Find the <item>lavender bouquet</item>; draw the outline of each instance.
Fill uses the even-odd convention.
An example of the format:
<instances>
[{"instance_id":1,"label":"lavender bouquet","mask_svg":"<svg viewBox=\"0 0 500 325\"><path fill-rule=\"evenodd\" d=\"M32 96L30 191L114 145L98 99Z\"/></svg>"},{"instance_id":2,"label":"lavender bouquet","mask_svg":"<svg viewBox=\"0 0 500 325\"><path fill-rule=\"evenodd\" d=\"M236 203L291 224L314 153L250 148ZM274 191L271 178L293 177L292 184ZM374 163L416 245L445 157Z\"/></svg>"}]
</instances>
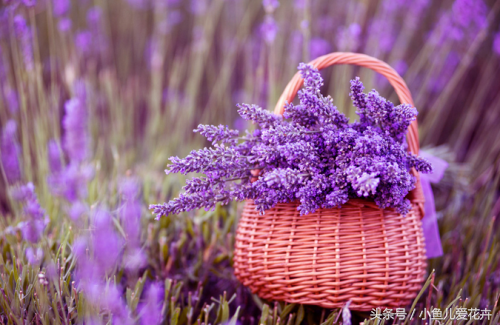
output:
<instances>
[{"instance_id":1,"label":"lavender bouquet","mask_svg":"<svg viewBox=\"0 0 500 325\"><path fill-rule=\"evenodd\" d=\"M348 118L338 111L330 96L324 97L319 91L324 82L318 70L311 66L301 63L298 68L304 80L304 88L297 93L301 104L286 104L283 118L255 105L238 104L240 116L257 124L259 128L242 136L236 131L223 126L200 125L194 131L203 134L214 146L193 151L185 158L171 157L171 164L165 173L202 173L206 176L190 178L179 197L163 204L149 206L157 217L200 208L213 209L217 203L226 204L233 200L253 199L257 209L262 214L278 203L300 201L298 208L301 215L313 212L320 208L339 207L351 198L372 198L381 209L391 207L401 214L407 214L411 208L410 201L404 197L415 187L416 178L410 173L411 168L426 173L431 171L431 166L427 161L408 152L405 137L408 126L416 118L417 110L409 104L394 105L373 90L367 94L363 93L364 87L359 78L352 80L350 96L359 116L359 121L349 124Z\"/></svg>"}]
</instances>

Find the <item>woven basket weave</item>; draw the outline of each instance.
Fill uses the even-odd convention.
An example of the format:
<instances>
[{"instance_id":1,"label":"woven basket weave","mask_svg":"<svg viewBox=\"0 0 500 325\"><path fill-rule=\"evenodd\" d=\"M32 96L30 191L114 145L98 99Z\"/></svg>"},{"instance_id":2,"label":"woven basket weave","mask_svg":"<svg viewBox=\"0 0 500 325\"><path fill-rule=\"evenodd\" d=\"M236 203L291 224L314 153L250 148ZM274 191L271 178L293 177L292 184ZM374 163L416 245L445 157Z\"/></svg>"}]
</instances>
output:
<instances>
[{"instance_id":1,"label":"woven basket weave","mask_svg":"<svg viewBox=\"0 0 500 325\"><path fill-rule=\"evenodd\" d=\"M339 209L320 209L313 213L301 216L297 210L298 203L282 203L266 211L265 215L259 215L252 201L246 201L237 230L234 257L234 269L237 279L261 298L295 303L316 305L328 308L341 308L351 299L350 309L364 311L379 307L395 308L407 306L416 296L420 289L426 270L425 248L421 223L424 202L418 174L412 170L417 179L416 187L409 195L412 205L412 211L404 217L391 209L380 209L373 201L364 199L351 199ZM410 92L401 77L388 64L366 55L353 53L332 53L313 60L310 64L320 69L337 64L352 64L370 68L384 75L395 89L401 102L413 105ZM297 72L286 88L275 108L275 114L283 114L285 101L291 102L304 81ZM409 126L407 137L409 150L415 154L419 151L417 121Z\"/></svg>"}]
</instances>

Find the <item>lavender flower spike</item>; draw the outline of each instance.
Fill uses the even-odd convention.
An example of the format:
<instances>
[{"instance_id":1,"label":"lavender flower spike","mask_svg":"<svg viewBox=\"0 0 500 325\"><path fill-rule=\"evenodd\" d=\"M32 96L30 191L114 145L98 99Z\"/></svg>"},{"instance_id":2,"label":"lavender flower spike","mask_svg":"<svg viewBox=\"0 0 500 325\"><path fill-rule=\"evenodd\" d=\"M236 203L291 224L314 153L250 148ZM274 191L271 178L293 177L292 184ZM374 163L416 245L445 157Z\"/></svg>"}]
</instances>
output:
<instances>
[{"instance_id":1,"label":"lavender flower spike","mask_svg":"<svg viewBox=\"0 0 500 325\"><path fill-rule=\"evenodd\" d=\"M219 141L223 143L235 143L236 137L238 137L239 133L238 131L229 129L227 126L219 125L218 127L209 125L200 124L197 129L194 130L194 132L198 132L207 138L208 141L212 141L212 145Z\"/></svg>"},{"instance_id":2,"label":"lavender flower spike","mask_svg":"<svg viewBox=\"0 0 500 325\"><path fill-rule=\"evenodd\" d=\"M39 241L45 228L45 222L46 216L45 211L41 208L32 183L28 183L28 184L15 189L12 194L12 197L16 200L22 202L24 206L24 212L28 219L20 225L21 230L24 239L34 243Z\"/></svg>"},{"instance_id":3,"label":"lavender flower spike","mask_svg":"<svg viewBox=\"0 0 500 325\"><path fill-rule=\"evenodd\" d=\"M156 283L151 284L146 293L146 297L144 303L140 306L141 314L142 314L141 321L141 325L157 324L161 321L162 299L161 297L164 295L162 289L160 285Z\"/></svg>"},{"instance_id":4,"label":"lavender flower spike","mask_svg":"<svg viewBox=\"0 0 500 325\"><path fill-rule=\"evenodd\" d=\"M69 157L70 161L80 162L86 159L88 150L87 113L82 101L78 98L69 99L65 104L65 115L63 121L64 132L63 145Z\"/></svg>"},{"instance_id":5,"label":"lavender flower spike","mask_svg":"<svg viewBox=\"0 0 500 325\"><path fill-rule=\"evenodd\" d=\"M241 117L246 120L250 120L258 124L262 127L265 128L271 127L281 123L282 121L281 116L274 115L274 114L256 105L242 104L238 104L238 112Z\"/></svg>"},{"instance_id":6,"label":"lavender flower spike","mask_svg":"<svg viewBox=\"0 0 500 325\"><path fill-rule=\"evenodd\" d=\"M5 125L3 130L2 135L0 146L0 151L1 163L6 177L9 184L13 184L21 179L21 172L19 160L20 152L20 147L18 143L16 138L17 126L14 120L9 120Z\"/></svg>"}]
</instances>

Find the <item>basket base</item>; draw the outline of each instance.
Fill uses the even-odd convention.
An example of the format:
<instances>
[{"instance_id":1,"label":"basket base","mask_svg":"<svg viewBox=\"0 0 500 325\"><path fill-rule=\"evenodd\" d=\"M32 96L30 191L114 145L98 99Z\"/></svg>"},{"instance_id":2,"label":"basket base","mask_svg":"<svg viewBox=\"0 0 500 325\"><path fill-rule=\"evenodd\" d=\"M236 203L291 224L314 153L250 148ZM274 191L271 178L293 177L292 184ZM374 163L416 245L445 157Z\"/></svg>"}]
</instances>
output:
<instances>
[{"instance_id":1,"label":"basket base","mask_svg":"<svg viewBox=\"0 0 500 325\"><path fill-rule=\"evenodd\" d=\"M369 311L375 308L394 308L408 306L420 291L426 270L425 248L419 210L416 204L406 218L391 210L380 210L372 201L361 200L351 200L340 209L321 209L312 214L299 216L296 203L279 204L262 216L257 213L252 201L246 202L237 231L234 256L234 272L239 281L263 299L321 306L325 308L341 308L351 299L350 310Z\"/></svg>"}]
</instances>

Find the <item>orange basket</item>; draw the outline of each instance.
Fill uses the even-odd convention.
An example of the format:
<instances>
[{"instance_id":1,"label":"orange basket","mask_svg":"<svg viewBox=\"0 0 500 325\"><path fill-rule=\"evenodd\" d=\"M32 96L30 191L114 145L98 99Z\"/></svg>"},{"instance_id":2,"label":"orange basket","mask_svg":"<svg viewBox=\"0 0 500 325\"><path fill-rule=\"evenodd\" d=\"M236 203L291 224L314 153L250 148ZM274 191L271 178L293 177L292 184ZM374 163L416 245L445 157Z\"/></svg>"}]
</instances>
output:
<instances>
[{"instance_id":1,"label":"orange basket","mask_svg":"<svg viewBox=\"0 0 500 325\"><path fill-rule=\"evenodd\" d=\"M297 210L298 203L282 203L266 211L265 215L259 215L252 201L246 201L237 230L234 257L234 272L240 282L261 298L303 304L316 305L327 308L341 308L351 299L350 310L368 311L378 307L394 308L407 306L416 296L421 288L426 270L425 246L421 221L424 201L418 173L411 171L417 178L416 188L408 195L413 207L405 217L390 209L380 209L373 201L365 199L351 199L339 209L319 209L314 213L301 216ZM414 105L408 88L397 72L384 62L363 54L338 52L325 55L310 62L314 67L321 69L337 64L351 64L369 68L385 76L396 91L401 102ZM291 102L304 81L298 72L288 84L278 102L274 112L283 115L285 101ZM407 134L408 150L417 155L419 151L417 120L410 125Z\"/></svg>"}]
</instances>

